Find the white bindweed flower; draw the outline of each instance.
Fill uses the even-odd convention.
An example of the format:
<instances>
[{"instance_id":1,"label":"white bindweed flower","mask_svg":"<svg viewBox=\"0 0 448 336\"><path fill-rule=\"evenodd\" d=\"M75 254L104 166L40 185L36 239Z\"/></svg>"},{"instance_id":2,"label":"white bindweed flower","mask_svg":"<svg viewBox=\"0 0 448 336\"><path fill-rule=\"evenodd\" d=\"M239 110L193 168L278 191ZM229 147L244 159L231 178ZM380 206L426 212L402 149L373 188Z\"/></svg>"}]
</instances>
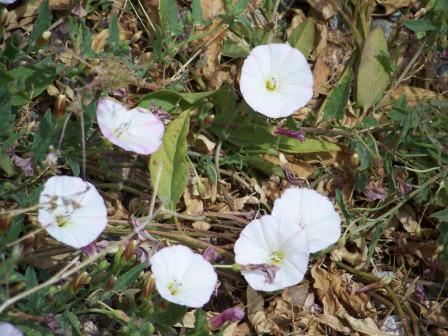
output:
<instances>
[{"instance_id":1,"label":"white bindweed flower","mask_svg":"<svg viewBox=\"0 0 448 336\"><path fill-rule=\"evenodd\" d=\"M244 228L235 244L234 250L235 254L235 262L241 265L242 273L248 283L256 290L269 291L273 291L285 288L299 283L303 278L306 271L309 258L307 239L304 232L298 226L293 223L279 219L269 215L265 215L259 219L255 219Z\"/></svg>"},{"instance_id":2,"label":"white bindweed flower","mask_svg":"<svg viewBox=\"0 0 448 336\"><path fill-rule=\"evenodd\" d=\"M106 97L99 100L97 108L97 121L103 135L114 144L128 151L132 151L141 154L147 155L156 152L162 143L162 138L164 131L163 123L154 115L146 109L138 107L129 110L119 102L111 98Z\"/></svg>"},{"instance_id":3,"label":"white bindweed flower","mask_svg":"<svg viewBox=\"0 0 448 336\"><path fill-rule=\"evenodd\" d=\"M311 189L303 188L290 188L285 190L281 197L275 201L271 215L294 223L304 230L308 239L309 251L313 253L326 248L337 241L340 237L341 233L341 220L333 205L328 198Z\"/></svg>"},{"instance_id":4,"label":"white bindweed flower","mask_svg":"<svg viewBox=\"0 0 448 336\"><path fill-rule=\"evenodd\" d=\"M107 222L107 210L103 199L96 189L91 183L83 181L81 178L68 176L53 176L47 180L44 186L44 190L40 193L38 219L40 223L51 236L59 241L75 248L80 248L88 245L94 241L101 233L105 229Z\"/></svg>"},{"instance_id":5,"label":"white bindweed flower","mask_svg":"<svg viewBox=\"0 0 448 336\"><path fill-rule=\"evenodd\" d=\"M151 259L152 270L156 283L156 287L160 295L166 300L177 304L195 308L201 307L208 302L215 289L217 281L217 276L212 265L200 255L181 245L175 245L175 246L164 248L153 255Z\"/></svg>"},{"instance_id":6,"label":"white bindweed flower","mask_svg":"<svg viewBox=\"0 0 448 336\"><path fill-rule=\"evenodd\" d=\"M9 323L5 322L0 322L0 335L3 336L23 336L23 333L17 328L13 325Z\"/></svg>"},{"instance_id":7,"label":"white bindweed flower","mask_svg":"<svg viewBox=\"0 0 448 336\"><path fill-rule=\"evenodd\" d=\"M240 84L240 89L245 100L255 111L272 118L278 118L290 116L298 109L306 105L313 95L313 78L311 70L304 55L301 52L287 44L267 44L255 47L251 52L244 62L241 73Z\"/></svg>"}]
</instances>

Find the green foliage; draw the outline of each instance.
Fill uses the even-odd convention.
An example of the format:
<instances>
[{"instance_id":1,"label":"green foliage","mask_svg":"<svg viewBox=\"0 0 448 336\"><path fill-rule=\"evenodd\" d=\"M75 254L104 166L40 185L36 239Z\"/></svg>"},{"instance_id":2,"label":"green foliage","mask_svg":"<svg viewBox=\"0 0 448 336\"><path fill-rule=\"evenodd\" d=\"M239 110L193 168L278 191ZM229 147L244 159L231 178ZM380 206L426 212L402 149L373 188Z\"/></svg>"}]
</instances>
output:
<instances>
[{"instance_id":1,"label":"green foliage","mask_svg":"<svg viewBox=\"0 0 448 336\"><path fill-rule=\"evenodd\" d=\"M118 50L120 46L120 39L119 35L120 35L118 19L116 15L112 15L109 20L109 24L108 37L107 42L110 47L114 52Z\"/></svg>"},{"instance_id":2,"label":"green foliage","mask_svg":"<svg viewBox=\"0 0 448 336\"><path fill-rule=\"evenodd\" d=\"M291 34L288 39L288 43L299 50L307 57L312 49L314 44L315 34L315 29L314 22L311 18L307 18L298 25Z\"/></svg>"},{"instance_id":3,"label":"green foliage","mask_svg":"<svg viewBox=\"0 0 448 336\"><path fill-rule=\"evenodd\" d=\"M377 27L367 36L361 56L357 74L357 103L366 110L378 102L384 95L389 83L389 76L386 70L382 64L378 59L378 56L383 55L388 55L388 49L387 42L385 38L383 30L379 27Z\"/></svg>"},{"instance_id":4,"label":"green foliage","mask_svg":"<svg viewBox=\"0 0 448 336\"><path fill-rule=\"evenodd\" d=\"M323 104L321 108L325 120L329 120L342 121L344 114L344 110L347 104L350 95L350 91L351 85L353 78L353 69L349 65L342 75L339 81L335 87L330 93L327 97Z\"/></svg>"},{"instance_id":5,"label":"green foliage","mask_svg":"<svg viewBox=\"0 0 448 336\"><path fill-rule=\"evenodd\" d=\"M34 137L32 148L32 151L35 162L40 163L42 162L46 155L51 144L53 144L53 124L52 115L50 110L48 110L43 117L39 125L39 127Z\"/></svg>"},{"instance_id":6,"label":"green foliage","mask_svg":"<svg viewBox=\"0 0 448 336\"><path fill-rule=\"evenodd\" d=\"M192 329L187 331L185 335L188 336L206 336L210 335L210 331L208 326L206 314L202 309L197 309L195 313L195 327Z\"/></svg>"},{"instance_id":7,"label":"green foliage","mask_svg":"<svg viewBox=\"0 0 448 336\"><path fill-rule=\"evenodd\" d=\"M177 5L175 0L159 0L159 10L160 20L161 26L163 30L168 31L176 36L181 34L183 31L183 22L179 19L179 15Z\"/></svg>"},{"instance_id":8,"label":"green foliage","mask_svg":"<svg viewBox=\"0 0 448 336\"><path fill-rule=\"evenodd\" d=\"M32 42L36 43L43 33L48 30L51 25L52 21L52 15L51 10L49 4L49 0L44 0L40 5L38 11L38 16L36 21L33 27L33 29L30 37Z\"/></svg>"},{"instance_id":9,"label":"green foliage","mask_svg":"<svg viewBox=\"0 0 448 336\"><path fill-rule=\"evenodd\" d=\"M168 126L163 137L163 142L158 151L151 155L149 166L151 177L151 181L154 188L158 182L157 194L164 203L169 209L175 210L176 205L183 193L188 182L189 168L189 162L187 156L188 143L186 138L189 130L190 118L190 112L187 110L180 115L172 122ZM159 181L156 180L159 175L160 177Z\"/></svg>"}]
</instances>

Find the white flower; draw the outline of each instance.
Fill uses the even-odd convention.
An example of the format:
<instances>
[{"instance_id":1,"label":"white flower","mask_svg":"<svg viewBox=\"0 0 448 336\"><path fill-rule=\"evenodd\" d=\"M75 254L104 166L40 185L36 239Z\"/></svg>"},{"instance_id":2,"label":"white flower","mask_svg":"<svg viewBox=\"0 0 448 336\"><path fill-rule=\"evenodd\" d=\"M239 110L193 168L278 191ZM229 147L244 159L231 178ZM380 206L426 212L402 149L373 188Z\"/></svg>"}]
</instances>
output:
<instances>
[{"instance_id":1,"label":"white flower","mask_svg":"<svg viewBox=\"0 0 448 336\"><path fill-rule=\"evenodd\" d=\"M240 84L240 88L243 96L246 101L255 111L272 118L277 118L286 117L292 114L298 109L306 105L313 95L313 76L305 57L301 52L287 44L269 44L258 46L254 48L244 62L241 73Z\"/></svg>"},{"instance_id":2,"label":"white flower","mask_svg":"<svg viewBox=\"0 0 448 336\"><path fill-rule=\"evenodd\" d=\"M211 264L200 255L181 245L175 245L175 246L164 248L157 252L151 259L152 271L155 278L156 287L160 295L166 300L177 304L195 308L201 307L208 302L215 289L217 281L217 276Z\"/></svg>"},{"instance_id":3,"label":"white flower","mask_svg":"<svg viewBox=\"0 0 448 336\"><path fill-rule=\"evenodd\" d=\"M341 233L341 220L333 205L328 198L311 189L303 188L290 188L283 192L281 197L274 202L272 216L284 219L294 223L302 228L305 232L308 239L309 249L311 253L313 253L326 248L337 241L340 237Z\"/></svg>"},{"instance_id":4,"label":"white flower","mask_svg":"<svg viewBox=\"0 0 448 336\"><path fill-rule=\"evenodd\" d=\"M80 178L67 176L55 176L48 179L44 186L44 190L40 193L38 219L40 223L51 236L57 240L75 248L80 248L88 245L96 239L106 227L107 221L107 210L103 199L94 186L90 183L84 181Z\"/></svg>"},{"instance_id":5,"label":"white flower","mask_svg":"<svg viewBox=\"0 0 448 336\"><path fill-rule=\"evenodd\" d=\"M103 135L114 144L128 151L132 151L137 153L146 155L155 152L159 148L162 143L162 138L164 131L163 123L154 115L144 108L137 107L130 110L114 99L106 97L99 100L97 108L97 121Z\"/></svg>"},{"instance_id":6,"label":"white flower","mask_svg":"<svg viewBox=\"0 0 448 336\"><path fill-rule=\"evenodd\" d=\"M0 3L3 4L8 5L13 3L17 1L18 0L0 0Z\"/></svg>"},{"instance_id":7,"label":"white flower","mask_svg":"<svg viewBox=\"0 0 448 336\"><path fill-rule=\"evenodd\" d=\"M299 283L303 278L306 271L309 258L307 239L303 231L300 227L294 224L274 217L269 215L265 215L259 219L255 219L244 228L234 246L235 258L235 262L243 266L242 273L248 283L256 290L269 291L273 291L285 288ZM274 275L272 278L268 275L270 266L274 268ZM264 265L264 269L259 266Z\"/></svg>"},{"instance_id":8,"label":"white flower","mask_svg":"<svg viewBox=\"0 0 448 336\"><path fill-rule=\"evenodd\" d=\"M17 328L13 325L9 323L5 322L0 322L0 335L3 336L23 336L23 333Z\"/></svg>"}]
</instances>

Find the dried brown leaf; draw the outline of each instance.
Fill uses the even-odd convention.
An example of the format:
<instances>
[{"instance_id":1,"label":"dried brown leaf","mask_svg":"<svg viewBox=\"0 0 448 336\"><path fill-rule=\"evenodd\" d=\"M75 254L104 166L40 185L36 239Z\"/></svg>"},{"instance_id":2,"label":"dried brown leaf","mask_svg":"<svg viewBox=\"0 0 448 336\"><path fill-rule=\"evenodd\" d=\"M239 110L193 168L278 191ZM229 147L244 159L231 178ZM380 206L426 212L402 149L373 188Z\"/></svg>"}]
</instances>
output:
<instances>
[{"instance_id":1,"label":"dried brown leaf","mask_svg":"<svg viewBox=\"0 0 448 336\"><path fill-rule=\"evenodd\" d=\"M333 1L329 0L307 0L307 1L314 9L315 10L320 13L325 20L329 19L330 18L335 15L337 11L335 7L334 6Z\"/></svg>"},{"instance_id":2,"label":"dried brown leaf","mask_svg":"<svg viewBox=\"0 0 448 336\"><path fill-rule=\"evenodd\" d=\"M261 334L266 333L271 334L274 332L275 326L274 322L269 319L268 318L264 310L264 299L262 295L253 289L249 285L246 292L247 300L247 315L248 319L257 333L257 334Z\"/></svg>"},{"instance_id":3,"label":"dried brown leaf","mask_svg":"<svg viewBox=\"0 0 448 336\"><path fill-rule=\"evenodd\" d=\"M376 0L376 2L380 5L384 7L385 11L384 15L383 13L382 15L387 16L397 11L398 9L406 7L410 7L417 3L417 0Z\"/></svg>"}]
</instances>

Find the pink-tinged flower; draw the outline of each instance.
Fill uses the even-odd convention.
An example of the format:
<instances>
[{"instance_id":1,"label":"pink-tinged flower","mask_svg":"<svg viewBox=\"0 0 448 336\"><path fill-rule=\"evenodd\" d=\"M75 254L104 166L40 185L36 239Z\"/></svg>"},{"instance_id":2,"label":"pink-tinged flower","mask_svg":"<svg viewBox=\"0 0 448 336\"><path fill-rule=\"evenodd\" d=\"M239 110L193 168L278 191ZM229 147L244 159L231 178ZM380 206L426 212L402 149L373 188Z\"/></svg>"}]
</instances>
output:
<instances>
[{"instance_id":1,"label":"pink-tinged flower","mask_svg":"<svg viewBox=\"0 0 448 336\"><path fill-rule=\"evenodd\" d=\"M147 155L156 151L162 143L162 138L164 131L164 127L161 121L149 111L141 107L137 107L129 110L119 102L111 98L106 97L99 100L97 108L97 121L103 135L114 144L128 151L132 151L141 154Z\"/></svg>"},{"instance_id":2,"label":"pink-tinged flower","mask_svg":"<svg viewBox=\"0 0 448 336\"><path fill-rule=\"evenodd\" d=\"M18 0L0 0L0 4L8 5L13 3L17 1Z\"/></svg>"},{"instance_id":3,"label":"pink-tinged flower","mask_svg":"<svg viewBox=\"0 0 448 336\"><path fill-rule=\"evenodd\" d=\"M234 307L226 309L222 312L219 314L212 317L209 321L210 329L215 330L220 329L226 322L231 321L237 322L241 321L244 317L245 315L244 311L241 307L237 306Z\"/></svg>"},{"instance_id":4,"label":"pink-tinged flower","mask_svg":"<svg viewBox=\"0 0 448 336\"><path fill-rule=\"evenodd\" d=\"M290 116L298 109L306 105L313 95L313 78L311 70L304 55L298 50L286 44L269 44L258 46L254 48L244 62L242 69L240 81L240 89L245 100L251 108L262 114L272 118L278 118Z\"/></svg>"},{"instance_id":5,"label":"pink-tinged flower","mask_svg":"<svg viewBox=\"0 0 448 336\"><path fill-rule=\"evenodd\" d=\"M211 264L200 255L181 245L176 245L170 247L164 248L153 255L151 259L152 270L156 283L156 287L160 295L166 300L177 304L195 308L201 307L208 302L215 289L217 282L217 276Z\"/></svg>"},{"instance_id":6,"label":"pink-tinged flower","mask_svg":"<svg viewBox=\"0 0 448 336\"><path fill-rule=\"evenodd\" d=\"M83 181L81 178L68 176L55 176L48 179L44 186L44 190L40 193L38 219L40 223L49 234L54 238L59 241L75 248L85 247L91 243L102 233L106 226L107 222L107 210L103 199L96 189L91 183Z\"/></svg>"},{"instance_id":7,"label":"pink-tinged flower","mask_svg":"<svg viewBox=\"0 0 448 336\"><path fill-rule=\"evenodd\" d=\"M272 216L294 223L305 231L308 242L310 252L313 253L326 248L337 241L340 237L341 233L341 220L333 205L328 198L311 189L303 188L290 188L285 190L281 197L274 202Z\"/></svg>"},{"instance_id":8,"label":"pink-tinged flower","mask_svg":"<svg viewBox=\"0 0 448 336\"><path fill-rule=\"evenodd\" d=\"M255 219L244 228L235 244L234 250L235 254L235 262L242 265L241 272L250 286L256 290L269 291L273 291L281 289L297 284L302 280L307 269L309 254L307 239L303 230L296 224L269 215L265 215L259 219ZM262 268L258 267L263 264Z\"/></svg>"},{"instance_id":9,"label":"pink-tinged flower","mask_svg":"<svg viewBox=\"0 0 448 336\"><path fill-rule=\"evenodd\" d=\"M23 336L23 333L17 328L13 325L9 323L5 322L0 322L0 335L3 336Z\"/></svg>"}]
</instances>

